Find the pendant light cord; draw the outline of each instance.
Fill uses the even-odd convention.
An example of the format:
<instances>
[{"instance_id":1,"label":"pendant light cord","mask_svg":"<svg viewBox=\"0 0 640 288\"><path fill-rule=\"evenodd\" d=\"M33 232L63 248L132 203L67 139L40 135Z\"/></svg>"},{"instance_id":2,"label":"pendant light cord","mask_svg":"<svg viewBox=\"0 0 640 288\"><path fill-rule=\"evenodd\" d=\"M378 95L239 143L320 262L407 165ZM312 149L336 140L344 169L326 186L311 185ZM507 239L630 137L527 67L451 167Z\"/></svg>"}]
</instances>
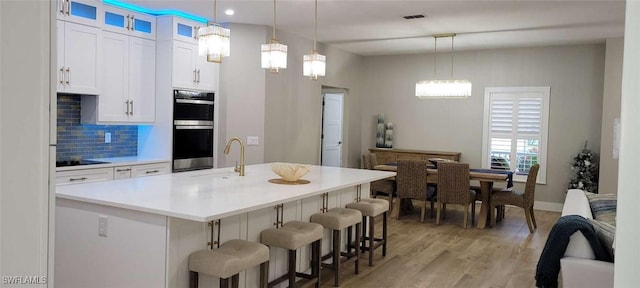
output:
<instances>
[{"instance_id":1,"label":"pendant light cord","mask_svg":"<svg viewBox=\"0 0 640 288\"><path fill-rule=\"evenodd\" d=\"M436 58L437 50L437 37L434 36L434 54L433 58L434 65L433 63L434 73L434 80L437 76L436 75L436 66L437 56Z\"/></svg>"},{"instance_id":2,"label":"pendant light cord","mask_svg":"<svg viewBox=\"0 0 640 288\"><path fill-rule=\"evenodd\" d=\"M214 0L214 5L213 22L216 23L217 23L216 17L217 13L217 0Z\"/></svg>"},{"instance_id":3,"label":"pendant light cord","mask_svg":"<svg viewBox=\"0 0 640 288\"><path fill-rule=\"evenodd\" d=\"M276 40L276 0L274 0L273 5L273 22L272 39Z\"/></svg>"},{"instance_id":4,"label":"pendant light cord","mask_svg":"<svg viewBox=\"0 0 640 288\"><path fill-rule=\"evenodd\" d=\"M315 0L314 20L314 35L313 50L316 51L317 31L317 0Z\"/></svg>"},{"instance_id":5,"label":"pendant light cord","mask_svg":"<svg viewBox=\"0 0 640 288\"><path fill-rule=\"evenodd\" d=\"M454 68L453 62L454 46L454 39L455 35L451 36L451 54L450 58L451 62L451 80L453 80Z\"/></svg>"}]
</instances>

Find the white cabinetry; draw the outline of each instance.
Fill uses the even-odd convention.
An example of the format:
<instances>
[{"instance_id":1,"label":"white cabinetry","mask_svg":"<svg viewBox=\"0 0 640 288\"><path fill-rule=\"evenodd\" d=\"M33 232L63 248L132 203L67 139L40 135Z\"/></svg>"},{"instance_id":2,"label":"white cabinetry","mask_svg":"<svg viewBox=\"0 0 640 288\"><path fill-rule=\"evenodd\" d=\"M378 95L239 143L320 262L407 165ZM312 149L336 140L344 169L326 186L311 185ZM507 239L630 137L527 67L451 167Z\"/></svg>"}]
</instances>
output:
<instances>
[{"instance_id":1,"label":"white cabinetry","mask_svg":"<svg viewBox=\"0 0 640 288\"><path fill-rule=\"evenodd\" d=\"M155 119L155 41L112 32L104 31L103 36L104 51L103 55L104 77L105 83L102 94L96 97L86 95L82 99L82 123L91 123L119 122L124 123L152 123Z\"/></svg>"},{"instance_id":2,"label":"white cabinetry","mask_svg":"<svg viewBox=\"0 0 640 288\"><path fill-rule=\"evenodd\" d=\"M58 79L57 84L57 91L60 92L96 95L100 93L100 78L102 39L102 31L98 28L57 20L57 75Z\"/></svg>"},{"instance_id":3,"label":"white cabinetry","mask_svg":"<svg viewBox=\"0 0 640 288\"><path fill-rule=\"evenodd\" d=\"M179 41L173 41L173 58L172 81L173 87L180 88L205 90L206 91L216 91L218 87L218 82L219 64L206 61L206 57L198 55L198 45Z\"/></svg>"},{"instance_id":4,"label":"white cabinetry","mask_svg":"<svg viewBox=\"0 0 640 288\"><path fill-rule=\"evenodd\" d=\"M147 14L138 13L106 5L104 7L104 21L102 26L104 31L108 31L154 40L156 37L156 22L155 17Z\"/></svg>"},{"instance_id":5,"label":"white cabinetry","mask_svg":"<svg viewBox=\"0 0 640 288\"><path fill-rule=\"evenodd\" d=\"M102 18L102 1L94 0L56 0L56 9L57 19L96 27L100 27Z\"/></svg>"},{"instance_id":6,"label":"white cabinetry","mask_svg":"<svg viewBox=\"0 0 640 288\"><path fill-rule=\"evenodd\" d=\"M132 166L131 175L132 178L141 177L152 176L156 175L169 174L171 171L171 166L169 162L165 162L161 163L147 164L140 165L136 165Z\"/></svg>"},{"instance_id":7,"label":"white cabinetry","mask_svg":"<svg viewBox=\"0 0 640 288\"><path fill-rule=\"evenodd\" d=\"M76 170L62 171L56 172L56 185L77 184L81 183L94 182L102 181L113 180L113 168L110 167L108 168L84 169L80 170Z\"/></svg>"}]
</instances>

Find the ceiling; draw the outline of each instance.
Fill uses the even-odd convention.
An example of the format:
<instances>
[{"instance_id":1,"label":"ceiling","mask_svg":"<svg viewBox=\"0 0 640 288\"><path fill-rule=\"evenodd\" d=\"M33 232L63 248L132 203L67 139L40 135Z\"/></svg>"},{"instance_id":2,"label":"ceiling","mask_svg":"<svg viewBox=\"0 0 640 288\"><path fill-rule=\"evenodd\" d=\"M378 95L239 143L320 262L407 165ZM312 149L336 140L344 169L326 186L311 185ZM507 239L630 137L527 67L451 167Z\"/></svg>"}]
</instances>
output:
<instances>
[{"instance_id":1,"label":"ceiling","mask_svg":"<svg viewBox=\"0 0 640 288\"><path fill-rule=\"evenodd\" d=\"M433 34L448 33L457 33L455 40L455 50L477 50L481 49L598 43L604 43L606 38L619 37L624 35L625 0L605 0L589 1L567 0L563 1L551 0L480 0L468 1L446 0L442 1L422 0L318 0L318 41L360 55L385 55L433 52L434 48ZM271 26L273 19L273 2L269 0L217 0L217 22L228 22L267 25ZM313 35L314 0L278 0L277 5L277 29L312 39ZM152 9L175 9L213 19L213 0L122 0L122 1ZM451 43L449 38L438 40L438 51L449 51ZM402 16L422 14L426 17L406 21ZM236 11L234 16L228 16L223 13L228 7Z\"/></svg>"}]
</instances>

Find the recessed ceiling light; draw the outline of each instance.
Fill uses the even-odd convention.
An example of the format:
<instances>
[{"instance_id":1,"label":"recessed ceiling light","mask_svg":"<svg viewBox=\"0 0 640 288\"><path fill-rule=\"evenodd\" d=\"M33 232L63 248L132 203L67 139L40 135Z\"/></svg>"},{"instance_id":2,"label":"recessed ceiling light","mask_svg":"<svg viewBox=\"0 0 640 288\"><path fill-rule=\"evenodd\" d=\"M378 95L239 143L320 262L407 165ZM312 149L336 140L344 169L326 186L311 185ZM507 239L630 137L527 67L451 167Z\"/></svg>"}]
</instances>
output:
<instances>
[{"instance_id":1,"label":"recessed ceiling light","mask_svg":"<svg viewBox=\"0 0 640 288\"><path fill-rule=\"evenodd\" d=\"M225 14L230 16L233 15L234 15L234 10L230 9L226 9L228 10L225 10Z\"/></svg>"}]
</instances>

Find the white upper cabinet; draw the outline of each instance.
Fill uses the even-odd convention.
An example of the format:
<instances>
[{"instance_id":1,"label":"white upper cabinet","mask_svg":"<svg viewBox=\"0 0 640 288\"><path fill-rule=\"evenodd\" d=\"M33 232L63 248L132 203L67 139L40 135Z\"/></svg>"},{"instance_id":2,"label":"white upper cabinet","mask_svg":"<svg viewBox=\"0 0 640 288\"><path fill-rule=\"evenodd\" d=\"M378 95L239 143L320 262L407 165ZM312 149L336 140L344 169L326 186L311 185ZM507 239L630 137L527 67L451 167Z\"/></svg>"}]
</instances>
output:
<instances>
[{"instance_id":1,"label":"white upper cabinet","mask_svg":"<svg viewBox=\"0 0 640 288\"><path fill-rule=\"evenodd\" d=\"M138 13L106 5L104 7L104 15L103 30L139 37L152 40L155 40L156 36L156 22L155 17L147 14Z\"/></svg>"},{"instance_id":2,"label":"white upper cabinet","mask_svg":"<svg viewBox=\"0 0 640 288\"><path fill-rule=\"evenodd\" d=\"M58 92L74 93L96 95L100 93L100 78L102 39L102 31L98 28L57 20L57 77L58 75L57 88Z\"/></svg>"},{"instance_id":3,"label":"white upper cabinet","mask_svg":"<svg viewBox=\"0 0 640 288\"><path fill-rule=\"evenodd\" d=\"M209 91L217 91L218 84L219 63L206 62L206 56L198 56L198 47L197 45L175 40L173 44L172 86L176 88L195 89Z\"/></svg>"},{"instance_id":4,"label":"white upper cabinet","mask_svg":"<svg viewBox=\"0 0 640 288\"><path fill-rule=\"evenodd\" d=\"M103 77L105 84L102 93L97 97L83 97L82 110L82 123L151 123L155 121L155 41L129 36L122 34L105 31L103 37L104 50L103 57Z\"/></svg>"},{"instance_id":5,"label":"white upper cabinet","mask_svg":"<svg viewBox=\"0 0 640 288\"><path fill-rule=\"evenodd\" d=\"M206 26L206 23L203 23L185 19L184 18L169 16L161 16L160 18L165 24L165 28L161 36L158 36L158 40L176 40L188 43L194 44L198 44L197 32L200 27Z\"/></svg>"},{"instance_id":6,"label":"white upper cabinet","mask_svg":"<svg viewBox=\"0 0 640 288\"><path fill-rule=\"evenodd\" d=\"M56 0L56 9L57 19L95 27L100 27L102 22L102 1L94 0Z\"/></svg>"}]
</instances>

